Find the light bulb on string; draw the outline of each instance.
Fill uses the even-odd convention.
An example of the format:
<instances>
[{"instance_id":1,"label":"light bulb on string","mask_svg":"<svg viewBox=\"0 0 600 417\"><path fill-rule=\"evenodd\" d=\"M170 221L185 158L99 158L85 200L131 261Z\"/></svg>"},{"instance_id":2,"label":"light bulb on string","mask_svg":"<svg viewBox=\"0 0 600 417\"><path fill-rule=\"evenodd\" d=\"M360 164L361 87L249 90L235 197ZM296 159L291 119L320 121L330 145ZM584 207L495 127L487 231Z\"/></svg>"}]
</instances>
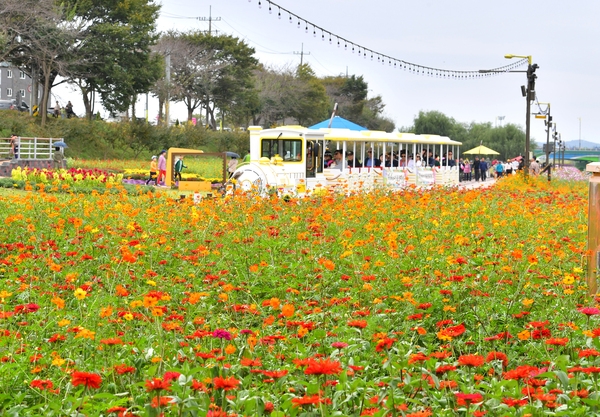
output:
<instances>
[{"instance_id":1,"label":"light bulb on string","mask_svg":"<svg viewBox=\"0 0 600 417\"><path fill-rule=\"evenodd\" d=\"M347 44L346 42L344 46L345 50L347 50Z\"/></svg>"},{"instance_id":2,"label":"light bulb on string","mask_svg":"<svg viewBox=\"0 0 600 417\"><path fill-rule=\"evenodd\" d=\"M281 11L279 8L278 14L278 18L281 19Z\"/></svg>"},{"instance_id":3,"label":"light bulb on string","mask_svg":"<svg viewBox=\"0 0 600 417\"><path fill-rule=\"evenodd\" d=\"M309 30L307 25L306 23L305 32L308 33L308 29Z\"/></svg>"},{"instance_id":4,"label":"light bulb on string","mask_svg":"<svg viewBox=\"0 0 600 417\"><path fill-rule=\"evenodd\" d=\"M258 5L259 8L262 8L262 4L260 0L259 0Z\"/></svg>"},{"instance_id":5,"label":"light bulb on string","mask_svg":"<svg viewBox=\"0 0 600 417\"><path fill-rule=\"evenodd\" d=\"M316 30L313 26L313 36L316 37Z\"/></svg>"},{"instance_id":6,"label":"light bulb on string","mask_svg":"<svg viewBox=\"0 0 600 417\"><path fill-rule=\"evenodd\" d=\"M272 14L272 9L270 3L269 6L269 14Z\"/></svg>"},{"instance_id":7,"label":"light bulb on string","mask_svg":"<svg viewBox=\"0 0 600 417\"><path fill-rule=\"evenodd\" d=\"M293 22L291 14L289 17L289 23L292 24Z\"/></svg>"},{"instance_id":8,"label":"light bulb on string","mask_svg":"<svg viewBox=\"0 0 600 417\"><path fill-rule=\"evenodd\" d=\"M298 29L300 29L301 25L299 20L297 25Z\"/></svg>"}]
</instances>

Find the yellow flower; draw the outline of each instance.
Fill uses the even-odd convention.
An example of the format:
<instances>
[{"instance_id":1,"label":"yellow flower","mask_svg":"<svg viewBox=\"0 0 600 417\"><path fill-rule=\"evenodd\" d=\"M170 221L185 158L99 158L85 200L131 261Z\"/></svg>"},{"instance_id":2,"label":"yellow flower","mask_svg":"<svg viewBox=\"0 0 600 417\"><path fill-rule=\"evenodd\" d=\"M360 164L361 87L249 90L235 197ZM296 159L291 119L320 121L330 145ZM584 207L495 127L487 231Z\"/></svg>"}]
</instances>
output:
<instances>
[{"instance_id":1,"label":"yellow flower","mask_svg":"<svg viewBox=\"0 0 600 417\"><path fill-rule=\"evenodd\" d=\"M525 307L527 307L531 306L534 302L534 300L532 299L527 299L527 298L523 300L522 303Z\"/></svg>"},{"instance_id":2,"label":"yellow flower","mask_svg":"<svg viewBox=\"0 0 600 417\"><path fill-rule=\"evenodd\" d=\"M72 322L71 321L67 319L62 319L64 320L60 320L57 324L59 325L57 326L63 327L68 325Z\"/></svg>"},{"instance_id":3,"label":"yellow flower","mask_svg":"<svg viewBox=\"0 0 600 417\"><path fill-rule=\"evenodd\" d=\"M129 313L127 313L123 315L123 318L128 321L134 320L133 319L133 314Z\"/></svg>"},{"instance_id":4,"label":"yellow flower","mask_svg":"<svg viewBox=\"0 0 600 417\"><path fill-rule=\"evenodd\" d=\"M86 291L81 288L77 288L74 293L75 298L79 299L77 300L82 300L86 297L87 293Z\"/></svg>"},{"instance_id":5,"label":"yellow flower","mask_svg":"<svg viewBox=\"0 0 600 417\"><path fill-rule=\"evenodd\" d=\"M530 333L528 330L523 330L523 331L517 334L518 338L521 340L527 340L529 339L531 334Z\"/></svg>"},{"instance_id":6,"label":"yellow flower","mask_svg":"<svg viewBox=\"0 0 600 417\"><path fill-rule=\"evenodd\" d=\"M63 365L66 361L58 356L52 361L52 365L59 367Z\"/></svg>"},{"instance_id":7,"label":"yellow flower","mask_svg":"<svg viewBox=\"0 0 600 417\"><path fill-rule=\"evenodd\" d=\"M151 286L156 286L156 282L152 280L147 280L146 283L147 284Z\"/></svg>"},{"instance_id":8,"label":"yellow flower","mask_svg":"<svg viewBox=\"0 0 600 417\"><path fill-rule=\"evenodd\" d=\"M575 277L571 275L567 274L566 273L565 277L562 282L566 285L570 285L574 283L575 279Z\"/></svg>"},{"instance_id":9,"label":"yellow flower","mask_svg":"<svg viewBox=\"0 0 600 417\"><path fill-rule=\"evenodd\" d=\"M456 308L452 306L444 306L443 311L445 311L456 312Z\"/></svg>"}]
</instances>

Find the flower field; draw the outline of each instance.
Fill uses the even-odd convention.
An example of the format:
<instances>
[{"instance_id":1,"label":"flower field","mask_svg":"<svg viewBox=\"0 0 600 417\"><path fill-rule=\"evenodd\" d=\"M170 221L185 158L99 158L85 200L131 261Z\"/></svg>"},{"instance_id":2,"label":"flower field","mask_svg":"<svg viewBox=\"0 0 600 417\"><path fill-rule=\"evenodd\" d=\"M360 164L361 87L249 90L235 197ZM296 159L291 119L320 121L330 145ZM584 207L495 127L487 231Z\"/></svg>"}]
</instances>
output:
<instances>
[{"instance_id":1,"label":"flower field","mask_svg":"<svg viewBox=\"0 0 600 417\"><path fill-rule=\"evenodd\" d=\"M240 197L177 202L160 193L54 194L0 190L0 220L3 226L0 256L0 415L13 416L488 416L600 416L598 381L600 370L600 298L588 297L585 281L587 222L587 182L536 180L527 185L517 176L500 180L493 188L477 190L440 190L352 196L324 195L300 201Z\"/></svg>"}]
</instances>

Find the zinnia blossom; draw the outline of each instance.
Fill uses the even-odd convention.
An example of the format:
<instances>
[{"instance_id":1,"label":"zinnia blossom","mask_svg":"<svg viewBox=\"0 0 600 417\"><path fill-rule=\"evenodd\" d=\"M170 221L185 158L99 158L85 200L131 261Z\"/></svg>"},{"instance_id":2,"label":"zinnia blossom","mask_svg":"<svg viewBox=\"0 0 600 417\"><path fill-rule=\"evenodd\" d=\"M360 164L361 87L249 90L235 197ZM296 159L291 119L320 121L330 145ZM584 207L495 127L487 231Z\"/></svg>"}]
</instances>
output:
<instances>
[{"instance_id":1,"label":"zinnia blossom","mask_svg":"<svg viewBox=\"0 0 600 417\"><path fill-rule=\"evenodd\" d=\"M102 380L101 376L93 373L75 371L72 374L72 380L71 382L73 386L83 385L87 388L92 388L96 389L100 388Z\"/></svg>"},{"instance_id":2,"label":"zinnia blossom","mask_svg":"<svg viewBox=\"0 0 600 417\"><path fill-rule=\"evenodd\" d=\"M475 403L480 402L483 400L483 396L481 394L477 393L470 394L460 393L455 393L457 400L458 405L468 405L472 403Z\"/></svg>"},{"instance_id":3,"label":"zinnia blossom","mask_svg":"<svg viewBox=\"0 0 600 417\"><path fill-rule=\"evenodd\" d=\"M458 358L458 361L459 365L465 366L469 366L478 367L484 364L485 363L485 359L484 357L480 355L473 354L471 355L463 355Z\"/></svg>"},{"instance_id":4,"label":"zinnia blossom","mask_svg":"<svg viewBox=\"0 0 600 417\"><path fill-rule=\"evenodd\" d=\"M303 397L293 398L292 401L293 407L301 407L305 405L317 405L321 403L330 403L330 399L323 399L316 394L315 395L309 396L308 395Z\"/></svg>"},{"instance_id":5,"label":"zinnia blossom","mask_svg":"<svg viewBox=\"0 0 600 417\"><path fill-rule=\"evenodd\" d=\"M229 341L232 337L231 333L223 329L217 329L213 331L212 335L213 336L211 337L224 339Z\"/></svg>"},{"instance_id":6,"label":"zinnia blossom","mask_svg":"<svg viewBox=\"0 0 600 417\"><path fill-rule=\"evenodd\" d=\"M339 374L342 370L340 362L327 359L319 360L309 359L307 368L305 369L304 373L308 375L314 374L315 375L326 375Z\"/></svg>"},{"instance_id":7,"label":"zinnia blossom","mask_svg":"<svg viewBox=\"0 0 600 417\"><path fill-rule=\"evenodd\" d=\"M586 307L578 309L578 311L587 316L599 315L600 313L600 309L591 307Z\"/></svg>"},{"instance_id":8,"label":"zinnia blossom","mask_svg":"<svg viewBox=\"0 0 600 417\"><path fill-rule=\"evenodd\" d=\"M233 390L233 389L237 388L240 383L241 382L233 377L225 378L219 377L215 377L213 380L213 386L217 389L222 389L225 391Z\"/></svg>"},{"instance_id":9,"label":"zinnia blossom","mask_svg":"<svg viewBox=\"0 0 600 417\"><path fill-rule=\"evenodd\" d=\"M159 378L154 378L150 380L146 380L145 384L147 392L164 390L168 390L170 389L170 385L169 381L165 381Z\"/></svg>"}]
</instances>

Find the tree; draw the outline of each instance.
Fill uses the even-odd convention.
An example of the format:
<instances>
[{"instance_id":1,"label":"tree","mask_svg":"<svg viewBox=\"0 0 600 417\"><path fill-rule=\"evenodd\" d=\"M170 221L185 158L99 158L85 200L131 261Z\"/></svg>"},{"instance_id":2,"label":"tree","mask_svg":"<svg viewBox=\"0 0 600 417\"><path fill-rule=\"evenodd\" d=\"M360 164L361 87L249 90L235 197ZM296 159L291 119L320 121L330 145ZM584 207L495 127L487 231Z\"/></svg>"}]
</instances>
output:
<instances>
[{"instance_id":1,"label":"tree","mask_svg":"<svg viewBox=\"0 0 600 417\"><path fill-rule=\"evenodd\" d=\"M357 76L353 75L349 77L336 76L338 77L324 77L322 81L330 98L331 105L338 102L338 115L350 120L371 130L393 131L395 127L394 121L382 115L385 107L383 99L380 95L370 98L368 96L368 84L362 76Z\"/></svg>"},{"instance_id":2,"label":"tree","mask_svg":"<svg viewBox=\"0 0 600 417\"><path fill-rule=\"evenodd\" d=\"M151 53L151 47L157 40L155 29L156 21L160 7L151 0L61 0L64 20L77 25L81 30L74 48L74 53L77 57L77 61L70 64L68 73L70 80L78 85L82 92L87 117L91 118L93 114L93 94L98 93L106 109L113 113L126 111L137 94L146 93L161 75L163 66L161 58Z\"/></svg>"},{"instance_id":3,"label":"tree","mask_svg":"<svg viewBox=\"0 0 600 417\"><path fill-rule=\"evenodd\" d=\"M42 82L43 90L40 109L42 126L46 124L47 113L47 104L51 89L57 76L65 74L69 63L75 59L71 47L77 35L77 28L61 21L59 9L54 5L54 1L44 0L4 0L0 8L0 57L21 68L30 75L34 82L33 94L37 99L37 83Z\"/></svg>"},{"instance_id":4,"label":"tree","mask_svg":"<svg viewBox=\"0 0 600 417\"><path fill-rule=\"evenodd\" d=\"M165 54L170 54L171 64L171 81L174 99L185 103L188 108L188 117L191 121L194 109L200 107L206 111L207 125L216 130L216 121L215 116L218 108L221 112L231 111L238 101L242 102L252 88L252 73L258 62L254 56L254 50L244 42L232 36L214 36L197 30L196 32L181 33L173 32L165 35L160 50Z\"/></svg>"}]
</instances>

